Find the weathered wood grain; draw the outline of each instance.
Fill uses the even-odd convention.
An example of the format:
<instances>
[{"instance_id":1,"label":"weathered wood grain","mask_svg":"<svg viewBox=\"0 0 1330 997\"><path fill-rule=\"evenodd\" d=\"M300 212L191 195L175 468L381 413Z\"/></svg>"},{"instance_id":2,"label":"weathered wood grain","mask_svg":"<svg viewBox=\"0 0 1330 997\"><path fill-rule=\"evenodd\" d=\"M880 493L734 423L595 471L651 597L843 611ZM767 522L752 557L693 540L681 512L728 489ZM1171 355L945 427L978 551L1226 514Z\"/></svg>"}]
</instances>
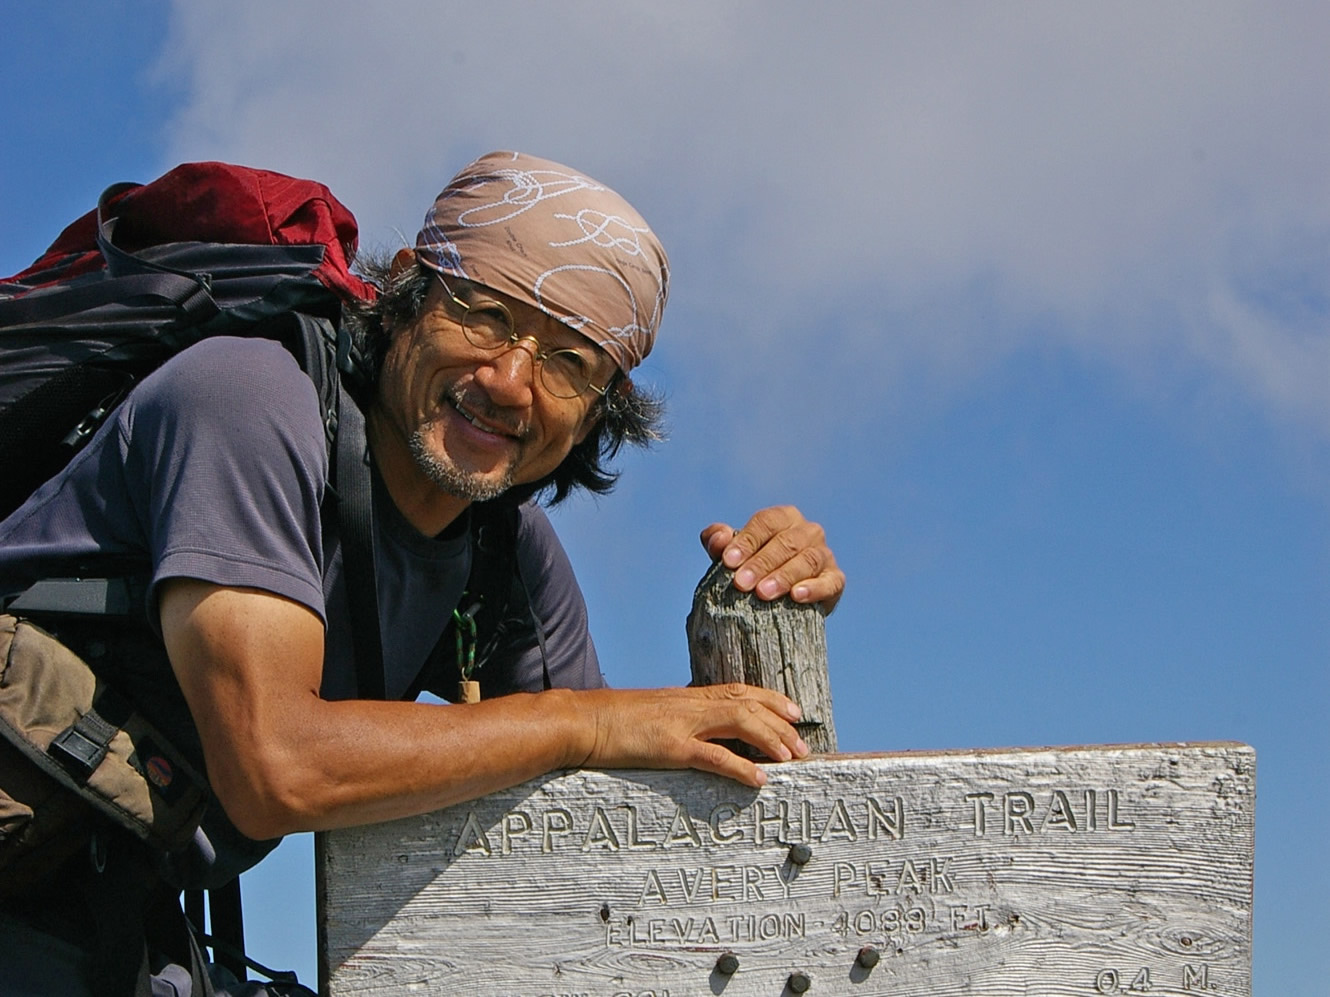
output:
<instances>
[{"instance_id":1,"label":"weathered wood grain","mask_svg":"<svg viewBox=\"0 0 1330 997\"><path fill-rule=\"evenodd\" d=\"M817 605L798 604L787 598L767 602L733 587L733 573L717 561L698 583L687 625L693 685L740 682L782 692L800 705L804 718L797 728L813 753L832 753L837 750L828 667L824 618Z\"/></svg>"},{"instance_id":2,"label":"weathered wood grain","mask_svg":"<svg viewBox=\"0 0 1330 997\"><path fill-rule=\"evenodd\" d=\"M787 995L792 972L807 974L810 994L1094 997L1102 994L1249 997L1255 758L1247 746L1223 743L830 757L767 767L770 781L760 792L696 772L564 772L424 817L322 835L319 850L321 944L326 992L332 996L400 993L481 997ZM726 952L739 959L733 976L716 969ZM880 956L870 969L856 959L866 946Z\"/></svg>"}]
</instances>

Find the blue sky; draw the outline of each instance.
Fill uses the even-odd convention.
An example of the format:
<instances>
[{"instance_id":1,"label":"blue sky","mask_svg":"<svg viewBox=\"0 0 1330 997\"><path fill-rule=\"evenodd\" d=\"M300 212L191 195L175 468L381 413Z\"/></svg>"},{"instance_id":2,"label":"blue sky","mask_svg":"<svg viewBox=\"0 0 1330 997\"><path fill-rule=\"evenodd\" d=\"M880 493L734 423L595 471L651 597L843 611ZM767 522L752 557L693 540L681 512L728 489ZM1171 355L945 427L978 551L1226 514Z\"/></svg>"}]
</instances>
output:
<instances>
[{"instance_id":1,"label":"blue sky","mask_svg":"<svg viewBox=\"0 0 1330 997\"><path fill-rule=\"evenodd\" d=\"M0 167L0 273L20 270L110 182L149 178L182 160L220 158L323 179L359 215L364 244L393 248L412 237L433 194L470 158L495 148L516 148L568 162L617 187L654 223L672 257L674 284L661 341L640 375L670 395L672 439L652 454L627 456L613 497L571 503L555 517L585 588L603 663L615 685L686 682L685 613L704 566L697 530L773 502L794 502L826 526L851 582L827 628L838 731L847 751L1234 738L1258 749L1255 991L1292 997L1325 992L1317 954L1330 930L1327 779L1330 767L1330 119L1330 10L1318 3L903 5L761 3L587 3L124 2L5 4L0 78L8 98ZM308 838L293 840L245 880L250 946L260 959L313 976L314 919Z\"/></svg>"}]
</instances>

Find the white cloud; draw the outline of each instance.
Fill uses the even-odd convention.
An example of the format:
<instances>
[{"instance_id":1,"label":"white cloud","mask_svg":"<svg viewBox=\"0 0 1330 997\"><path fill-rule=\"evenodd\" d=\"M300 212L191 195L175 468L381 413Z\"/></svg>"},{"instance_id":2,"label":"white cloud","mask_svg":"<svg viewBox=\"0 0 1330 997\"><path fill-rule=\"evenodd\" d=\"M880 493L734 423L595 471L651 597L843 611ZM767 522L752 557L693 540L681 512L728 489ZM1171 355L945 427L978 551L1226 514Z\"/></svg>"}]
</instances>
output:
<instances>
[{"instance_id":1,"label":"white cloud","mask_svg":"<svg viewBox=\"0 0 1330 997\"><path fill-rule=\"evenodd\" d=\"M1197 344L1197 350L1238 379L1246 381L1273 404L1282 417L1312 424L1330 439L1330 406L1326 403L1330 390L1330 338L1324 326L1311 332L1281 323L1236 296L1229 287L1219 286L1214 291L1208 304L1210 321L1205 327L1207 341Z\"/></svg>"},{"instance_id":2,"label":"white cloud","mask_svg":"<svg viewBox=\"0 0 1330 997\"><path fill-rule=\"evenodd\" d=\"M912 358L942 383L1029 339L1070 344L1130 369L1173 349L1281 416L1330 435L1328 273L1311 276L1322 303L1310 321L1293 322L1241 286L1264 270L1323 265L1330 236L1329 8L1317 3L914 5L776 3L488 3L235 2L175 5L167 74L188 78L191 97L172 129L175 158L224 157L320 176L358 211L370 241L392 241L394 225L410 236L429 198L464 161L491 148L518 147L571 162L619 187L657 224L676 262L675 310L704 322L666 325L677 347L817 396L836 392L833 365L813 384L805 347L835 322L838 336L893 347L859 352L883 382L909 388ZM883 328L880 314L928 316L933 326ZM781 415L775 391L768 407L752 415L755 433ZM705 317L727 324L720 338ZM1254 242L1266 256L1243 258Z\"/></svg>"}]
</instances>

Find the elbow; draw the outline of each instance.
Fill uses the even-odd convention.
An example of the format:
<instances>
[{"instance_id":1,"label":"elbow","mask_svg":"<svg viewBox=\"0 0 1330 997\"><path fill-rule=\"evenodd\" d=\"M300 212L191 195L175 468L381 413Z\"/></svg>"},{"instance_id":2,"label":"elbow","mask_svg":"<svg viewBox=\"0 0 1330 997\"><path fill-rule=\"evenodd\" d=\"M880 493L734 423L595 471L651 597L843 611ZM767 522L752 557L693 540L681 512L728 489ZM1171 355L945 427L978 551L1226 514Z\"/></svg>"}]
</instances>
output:
<instances>
[{"instance_id":1,"label":"elbow","mask_svg":"<svg viewBox=\"0 0 1330 997\"><path fill-rule=\"evenodd\" d=\"M214 775L210 765L210 779L214 793L230 821L241 834L254 840L269 840L289 834L318 828L321 809L313 791L316 781L311 774L301 771L300 762L290 765L271 759L252 757L228 765L225 774Z\"/></svg>"},{"instance_id":2,"label":"elbow","mask_svg":"<svg viewBox=\"0 0 1330 997\"><path fill-rule=\"evenodd\" d=\"M245 801L220 799L222 806L232 824L244 836L257 842L281 838L285 835L307 829L296 812L268 804L264 801Z\"/></svg>"}]
</instances>

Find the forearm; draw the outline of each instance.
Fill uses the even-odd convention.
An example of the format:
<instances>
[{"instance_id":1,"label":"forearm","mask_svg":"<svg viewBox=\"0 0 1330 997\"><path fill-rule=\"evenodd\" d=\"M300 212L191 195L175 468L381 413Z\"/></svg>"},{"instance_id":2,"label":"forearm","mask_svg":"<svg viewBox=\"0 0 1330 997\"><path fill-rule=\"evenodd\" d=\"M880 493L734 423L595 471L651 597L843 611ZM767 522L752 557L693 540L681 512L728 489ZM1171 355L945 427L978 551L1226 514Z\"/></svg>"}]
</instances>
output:
<instances>
[{"instance_id":1,"label":"forearm","mask_svg":"<svg viewBox=\"0 0 1330 997\"><path fill-rule=\"evenodd\" d=\"M416 703L324 700L319 696L324 636L319 620L307 608L267 593L226 588L179 578L164 585L159 609L168 653L202 741L210 783L232 822L252 838L389 819L440 807L504 787L585 757L595 740L585 720L564 692L512 696L469 706L448 707Z\"/></svg>"},{"instance_id":2,"label":"forearm","mask_svg":"<svg viewBox=\"0 0 1330 997\"><path fill-rule=\"evenodd\" d=\"M572 692L557 690L536 694L520 694L463 706L371 701L309 702L298 714L263 733L263 753L252 752L244 771L235 768L236 779L213 781L228 810L247 833L265 837L300 830L319 830L382 821L441 808L505 788L555 769L581 764L590 752L595 737ZM227 744L228 729L213 734L215 755L235 755L235 747Z\"/></svg>"}]
</instances>

